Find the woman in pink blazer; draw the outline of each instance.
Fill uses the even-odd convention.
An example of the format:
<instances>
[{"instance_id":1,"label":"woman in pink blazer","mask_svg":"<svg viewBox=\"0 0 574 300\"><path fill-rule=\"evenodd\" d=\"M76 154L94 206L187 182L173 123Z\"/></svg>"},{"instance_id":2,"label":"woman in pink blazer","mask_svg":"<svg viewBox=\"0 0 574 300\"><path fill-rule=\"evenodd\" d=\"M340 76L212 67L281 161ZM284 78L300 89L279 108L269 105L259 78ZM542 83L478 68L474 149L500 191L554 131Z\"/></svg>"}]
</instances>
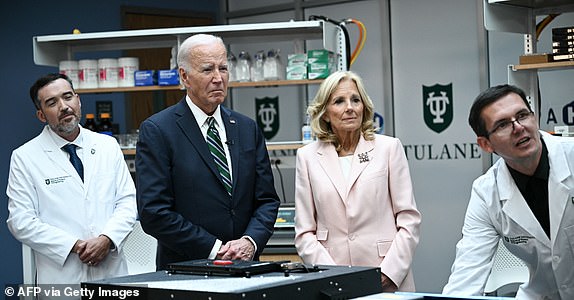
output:
<instances>
[{"instance_id":1,"label":"woman in pink blazer","mask_svg":"<svg viewBox=\"0 0 574 300\"><path fill-rule=\"evenodd\" d=\"M349 71L340 71L332 74L322 83L313 103L308 108L312 130L318 140L299 149L297 153L295 206L296 210L295 243L298 253L306 264L367 266L380 267L382 284L384 292L405 291L416 291L410 267L419 238L420 214L416 207L408 164L401 142L396 138L376 134L373 121L374 107L358 75Z\"/></svg>"}]
</instances>

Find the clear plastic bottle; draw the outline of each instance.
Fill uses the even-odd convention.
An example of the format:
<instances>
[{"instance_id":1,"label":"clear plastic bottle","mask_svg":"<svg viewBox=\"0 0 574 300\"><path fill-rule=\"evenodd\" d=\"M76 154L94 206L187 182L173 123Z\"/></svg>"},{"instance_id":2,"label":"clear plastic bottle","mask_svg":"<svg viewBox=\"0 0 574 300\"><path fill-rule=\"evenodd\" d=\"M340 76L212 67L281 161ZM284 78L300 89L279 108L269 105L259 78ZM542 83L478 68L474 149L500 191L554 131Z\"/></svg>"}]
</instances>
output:
<instances>
[{"instance_id":1,"label":"clear plastic bottle","mask_svg":"<svg viewBox=\"0 0 574 300\"><path fill-rule=\"evenodd\" d=\"M251 81L263 81L264 79L264 65L266 58L265 52L261 50L257 52L254 56L254 60L252 65L251 66Z\"/></svg>"},{"instance_id":2,"label":"clear plastic bottle","mask_svg":"<svg viewBox=\"0 0 574 300\"><path fill-rule=\"evenodd\" d=\"M230 82L237 81L236 68L237 70L237 60L234 54L230 51L229 50L227 59L228 61L228 66L229 80Z\"/></svg>"},{"instance_id":3,"label":"clear plastic bottle","mask_svg":"<svg viewBox=\"0 0 574 300\"><path fill-rule=\"evenodd\" d=\"M285 69L280 59L279 52L281 51L278 49L272 49L268 51L267 57L264 63L264 76L265 80L285 80Z\"/></svg>"},{"instance_id":4,"label":"clear plastic bottle","mask_svg":"<svg viewBox=\"0 0 574 300\"><path fill-rule=\"evenodd\" d=\"M236 80L240 82L246 82L250 81L250 73L251 61L249 53L246 51L241 51L238 57L236 68L236 76L237 76Z\"/></svg>"},{"instance_id":5,"label":"clear plastic bottle","mask_svg":"<svg viewBox=\"0 0 574 300\"><path fill-rule=\"evenodd\" d=\"M309 115L307 115L305 121L305 122L302 127L302 143L304 144L308 144L312 142L313 140L312 130L310 124L310 120Z\"/></svg>"},{"instance_id":6,"label":"clear plastic bottle","mask_svg":"<svg viewBox=\"0 0 574 300\"><path fill-rule=\"evenodd\" d=\"M83 126L86 129L88 129L92 131L97 132L97 125L95 119L95 115L90 113L88 114L86 114L86 120Z\"/></svg>"}]
</instances>

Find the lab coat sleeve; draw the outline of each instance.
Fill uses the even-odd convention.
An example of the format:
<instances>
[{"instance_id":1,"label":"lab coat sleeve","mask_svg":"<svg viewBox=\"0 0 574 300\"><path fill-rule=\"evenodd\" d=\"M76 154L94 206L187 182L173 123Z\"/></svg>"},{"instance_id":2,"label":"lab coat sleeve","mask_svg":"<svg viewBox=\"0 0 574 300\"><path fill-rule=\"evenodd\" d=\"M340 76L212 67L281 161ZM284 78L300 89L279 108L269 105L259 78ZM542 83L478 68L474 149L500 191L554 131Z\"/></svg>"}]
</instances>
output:
<instances>
[{"instance_id":1,"label":"lab coat sleeve","mask_svg":"<svg viewBox=\"0 0 574 300\"><path fill-rule=\"evenodd\" d=\"M419 240L421 215L416 206L413 188L408 163L403 148L402 144L397 138L395 143L392 147L388 157L390 198L396 220L397 233L385 257L380 266L382 272L394 282L399 287L409 272Z\"/></svg>"},{"instance_id":2,"label":"lab coat sleeve","mask_svg":"<svg viewBox=\"0 0 574 300\"><path fill-rule=\"evenodd\" d=\"M29 246L34 250L46 256L60 265L62 267L78 238L61 229L44 222L40 219L38 214L39 204L36 188L33 183L32 178L29 174L34 171L28 169L26 164L27 156L18 152L13 152L11 159L7 190L9 215L7 221L7 225L10 231L16 239Z\"/></svg>"},{"instance_id":3,"label":"lab coat sleeve","mask_svg":"<svg viewBox=\"0 0 574 300\"><path fill-rule=\"evenodd\" d=\"M462 233L462 239L456 244L456 257L451 269L451 274L447 283L442 292L448 295L459 295L466 296L477 295L482 296L493 262L493 257L500 238L491 220L488 210L488 206L485 197L493 197L480 189L483 178L478 178L472 186L471 196L465 217Z\"/></svg>"},{"instance_id":4,"label":"lab coat sleeve","mask_svg":"<svg viewBox=\"0 0 574 300\"><path fill-rule=\"evenodd\" d=\"M310 183L308 166L305 158L303 154L304 148L297 152L296 169L296 178L295 207L296 211L295 216L296 220L295 225L295 245L298 253L305 263L321 264L326 265L335 265L336 263L331 257L328 251L317 239L317 231L316 208L314 203L312 187Z\"/></svg>"},{"instance_id":5,"label":"lab coat sleeve","mask_svg":"<svg viewBox=\"0 0 574 300\"><path fill-rule=\"evenodd\" d=\"M115 150L109 155L114 155L114 159L117 177L115 182L116 184L116 195L105 195L114 198L114 210L111 217L105 225L101 233L110 238L114 245L119 250L122 246L125 239L132 230L135 223L137 214L135 185L123 156L121 149L117 143L113 143Z\"/></svg>"}]
</instances>

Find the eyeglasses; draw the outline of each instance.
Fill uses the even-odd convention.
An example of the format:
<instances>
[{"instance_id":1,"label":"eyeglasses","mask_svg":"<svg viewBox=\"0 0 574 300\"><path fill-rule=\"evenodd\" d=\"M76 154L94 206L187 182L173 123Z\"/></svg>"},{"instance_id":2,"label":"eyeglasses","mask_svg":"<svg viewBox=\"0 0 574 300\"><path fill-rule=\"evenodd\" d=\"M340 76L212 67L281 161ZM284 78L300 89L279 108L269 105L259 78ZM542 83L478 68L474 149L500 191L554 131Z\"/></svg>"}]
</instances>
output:
<instances>
[{"instance_id":1,"label":"eyeglasses","mask_svg":"<svg viewBox=\"0 0 574 300\"><path fill-rule=\"evenodd\" d=\"M515 115L513 119L510 119L499 121L491 131L487 132L486 136L487 138L491 135L494 134L498 136L508 136L514 131L515 127L515 122L523 126L526 125L530 125L532 120L534 119L534 112L525 110L519 112Z\"/></svg>"}]
</instances>

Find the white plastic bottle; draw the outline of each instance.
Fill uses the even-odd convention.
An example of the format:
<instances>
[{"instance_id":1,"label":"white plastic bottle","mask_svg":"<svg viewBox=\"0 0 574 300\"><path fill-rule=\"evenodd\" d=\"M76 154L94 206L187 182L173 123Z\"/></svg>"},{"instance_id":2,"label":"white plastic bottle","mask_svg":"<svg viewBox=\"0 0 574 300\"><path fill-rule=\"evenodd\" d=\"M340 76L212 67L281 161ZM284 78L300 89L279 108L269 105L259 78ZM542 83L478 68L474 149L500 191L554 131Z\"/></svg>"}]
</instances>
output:
<instances>
[{"instance_id":1,"label":"white plastic bottle","mask_svg":"<svg viewBox=\"0 0 574 300\"><path fill-rule=\"evenodd\" d=\"M307 114L305 122L302 127L302 143L304 144L308 144L312 142L313 140L312 131L311 127L309 123L309 117Z\"/></svg>"}]
</instances>

